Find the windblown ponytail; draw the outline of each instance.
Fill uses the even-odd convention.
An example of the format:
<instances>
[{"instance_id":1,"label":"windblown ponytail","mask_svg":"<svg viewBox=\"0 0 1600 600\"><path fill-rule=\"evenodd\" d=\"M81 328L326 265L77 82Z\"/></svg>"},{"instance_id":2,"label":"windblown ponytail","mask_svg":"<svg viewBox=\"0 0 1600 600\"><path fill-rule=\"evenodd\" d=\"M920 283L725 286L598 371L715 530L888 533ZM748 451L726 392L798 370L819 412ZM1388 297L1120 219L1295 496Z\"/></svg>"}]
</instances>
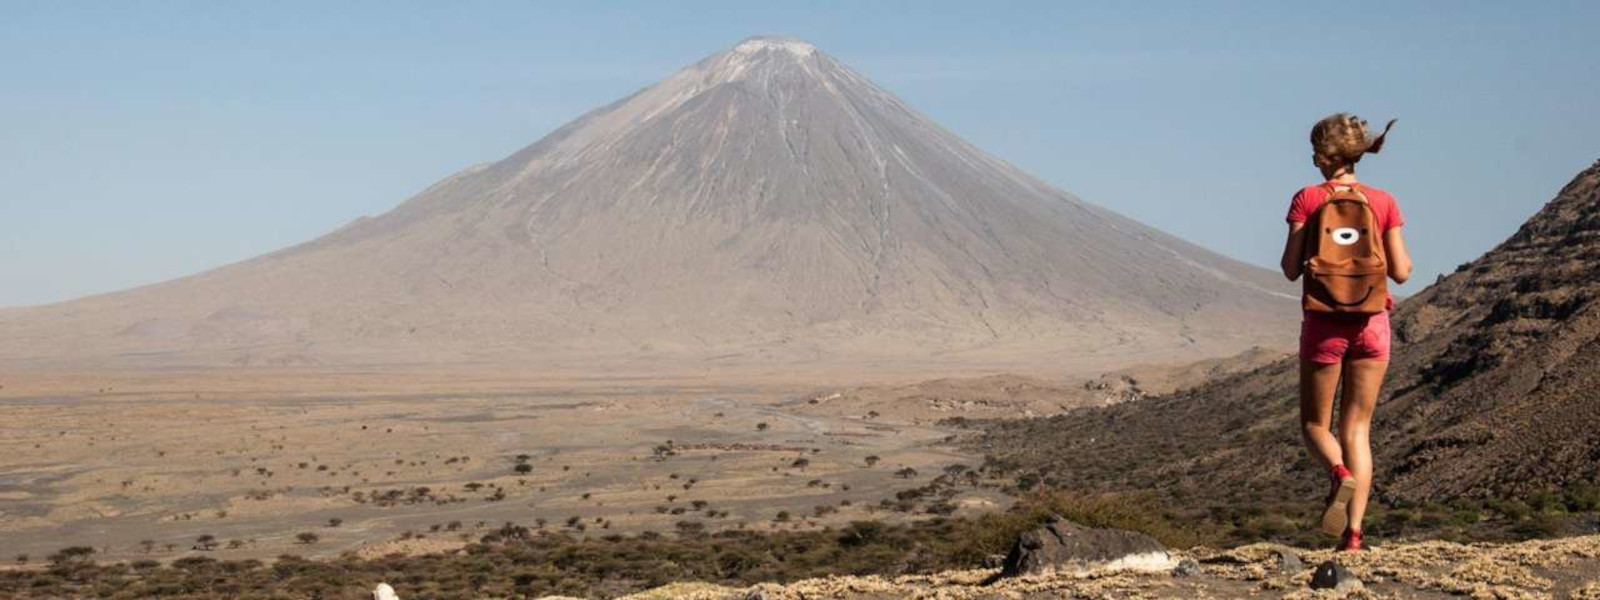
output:
<instances>
[{"instance_id":1,"label":"windblown ponytail","mask_svg":"<svg viewBox=\"0 0 1600 600\"><path fill-rule=\"evenodd\" d=\"M1319 167L1353 166L1367 153L1377 154L1381 151L1389 131L1397 120L1392 119L1387 123L1382 133L1374 137L1369 137L1367 121L1349 113L1336 113L1317 122L1311 130L1310 141L1313 147L1313 162Z\"/></svg>"}]
</instances>

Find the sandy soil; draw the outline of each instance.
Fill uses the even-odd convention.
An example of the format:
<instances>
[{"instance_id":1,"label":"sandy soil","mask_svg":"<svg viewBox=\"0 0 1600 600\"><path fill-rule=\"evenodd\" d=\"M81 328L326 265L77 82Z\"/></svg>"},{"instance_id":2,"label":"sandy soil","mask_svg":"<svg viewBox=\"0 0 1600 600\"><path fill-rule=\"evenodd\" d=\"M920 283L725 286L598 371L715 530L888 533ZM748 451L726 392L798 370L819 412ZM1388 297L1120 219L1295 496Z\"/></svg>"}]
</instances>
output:
<instances>
[{"instance_id":1,"label":"sandy soil","mask_svg":"<svg viewBox=\"0 0 1600 600\"><path fill-rule=\"evenodd\" d=\"M949 464L979 462L941 444L950 431L899 419L862 419L852 410L831 417L782 408L818 392L794 382L592 379L508 373L281 370L208 372L68 373L6 375L0 386L0 549L37 558L69 545L94 546L107 558L167 558L204 551L219 558L269 557L284 553L323 556L406 538L447 542L476 537L509 521L561 529L577 517L590 535L671 530L680 519L702 520L710 527L800 528L864 518L904 518L875 507L896 491L921 485ZM1005 502L977 489L958 501L974 510ZM806 518L823 505L840 508L822 520ZM203 535L214 536L215 549L197 549ZM908 479L892 475L905 466L922 474ZM773 522L779 510L796 516L789 524ZM296 538L306 531L319 537L311 544Z\"/></svg>"},{"instance_id":2,"label":"sandy soil","mask_svg":"<svg viewBox=\"0 0 1600 600\"><path fill-rule=\"evenodd\" d=\"M696 520L715 528L808 528L866 519L916 518L877 507L880 500L925 483L951 464L979 465L981 459L944 443L955 431L941 419L1046 415L1080 406L1111 403L1197 381L1218 371L1245 369L1259 361L1258 352L1196 365L1148 365L1097 375L1066 375L1053 379L1013 375L898 381L876 373L842 373L832 380L809 373L723 372L716 377L598 377L564 373L471 369L336 369L284 368L0 373L0 545L6 565L23 553L36 560L69 545L93 546L107 559L169 558L198 553L224 558L434 551L452 547L510 522L595 535L674 530L677 521ZM992 490L970 488L952 502L968 512L1004 507L1009 501ZM816 518L819 506L837 510ZM907 466L918 475L897 476Z\"/></svg>"}]
</instances>

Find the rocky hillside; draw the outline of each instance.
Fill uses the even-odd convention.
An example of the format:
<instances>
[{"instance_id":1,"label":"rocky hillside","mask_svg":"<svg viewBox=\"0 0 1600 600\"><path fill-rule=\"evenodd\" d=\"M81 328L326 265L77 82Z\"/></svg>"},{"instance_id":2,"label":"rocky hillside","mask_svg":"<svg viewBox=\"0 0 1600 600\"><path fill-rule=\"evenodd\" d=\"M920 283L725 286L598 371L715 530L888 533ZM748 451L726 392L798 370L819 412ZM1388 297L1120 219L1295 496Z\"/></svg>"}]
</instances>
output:
<instances>
[{"instance_id":1,"label":"rocky hillside","mask_svg":"<svg viewBox=\"0 0 1600 600\"><path fill-rule=\"evenodd\" d=\"M1416 501L1532 495L1595 480L1600 474L1600 217L1600 165L1584 170L1507 241L1399 305L1395 313L1395 355L1374 422L1378 496L1383 499ZM1292 358L1179 393L1046 419L993 422L977 445L996 458L996 464L1041 477L1048 484L1074 489L1155 490L1191 505L1282 499L1319 499L1325 481L1304 455L1297 426L1297 362Z\"/></svg>"}]
</instances>

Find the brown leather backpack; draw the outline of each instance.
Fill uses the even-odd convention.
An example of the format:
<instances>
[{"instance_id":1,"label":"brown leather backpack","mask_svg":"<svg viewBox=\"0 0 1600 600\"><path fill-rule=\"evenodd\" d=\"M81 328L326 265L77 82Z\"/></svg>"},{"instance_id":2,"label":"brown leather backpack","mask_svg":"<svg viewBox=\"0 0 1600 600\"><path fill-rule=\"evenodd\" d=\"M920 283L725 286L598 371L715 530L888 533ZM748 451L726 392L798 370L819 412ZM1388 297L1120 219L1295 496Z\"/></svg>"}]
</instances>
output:
<instances>
[{"instance_id":1,"label":"brown leather backpack","mask_svg":"<svg viewBox=\"0 0 1600 600\"><path fill-rule=\"evenodd\" d=\"M1375 214L1358 185L1344 186L1324 184L1331 194L1306 222L1306 248L1303 278L1303 308L1308 311L1331 313L1376 314L1386 310L1387 293L1387 262Z\"/></svg>"}]
</instances>

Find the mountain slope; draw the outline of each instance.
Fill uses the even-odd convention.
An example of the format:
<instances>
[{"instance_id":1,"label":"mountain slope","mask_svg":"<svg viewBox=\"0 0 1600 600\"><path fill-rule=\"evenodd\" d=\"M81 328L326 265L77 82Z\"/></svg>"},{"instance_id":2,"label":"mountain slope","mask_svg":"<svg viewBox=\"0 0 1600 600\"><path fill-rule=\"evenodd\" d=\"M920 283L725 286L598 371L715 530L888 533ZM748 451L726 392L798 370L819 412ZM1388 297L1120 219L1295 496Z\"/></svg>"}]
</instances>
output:
<instances>
[{"instance_id":1,"label":"mountain slope","mask_svg":"<svg viewBox=\"0 0 1600 600\"><path fill-rule=\"evenodd\" d=\"M573 365L616 360L683 362L688 364L912 361L947 355L974 359L1054 361L1087 355L1220 354L1283 339L1264 323L1283 324L1294 318L1290 290L1266 271L1222 257L1063 193L974 148L810 44L786 38L752 38L619 101L591 112L499 162L464 169L381 216L363 219L309 243L172 282L52 306L0 312L0 358L36 364L70 359L133 364L253 364L565 361Z\"/></svg>"},{"instance_id":2,"label":"mountain slope","mask_svg":"<svg viewBox=\"0 0 1600 600\"><path fill-rule=\"evenodd\" d=\"M1398 306L1394 314L1395 353L1373 425L1379 496L1416 500L1516 496L1552 491L1600 477L1600 276L1600 162L1579 175L1507 241ZM982 441L1001 461L1019 470L1043 472L1056 486L1159 490L1179 496L1227 501L1318 498L1326 482L1305 457L1298 435L1296 358L1221 379L1185 392L1051 419L994 424Z\"/></svg>"}]
</instances>

